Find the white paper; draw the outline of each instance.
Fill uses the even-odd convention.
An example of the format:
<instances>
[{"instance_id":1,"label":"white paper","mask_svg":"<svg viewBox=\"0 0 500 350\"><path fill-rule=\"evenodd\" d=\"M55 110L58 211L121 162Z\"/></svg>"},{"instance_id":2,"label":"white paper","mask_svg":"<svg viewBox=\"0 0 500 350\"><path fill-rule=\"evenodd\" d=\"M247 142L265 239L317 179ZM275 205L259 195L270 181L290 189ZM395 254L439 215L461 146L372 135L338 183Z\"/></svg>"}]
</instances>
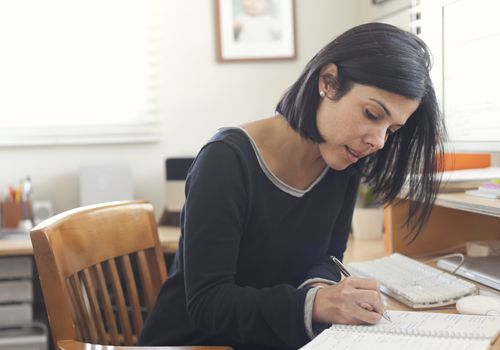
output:
<instances>
[{"instance_id":1,"label":"white paper","mask_svg":"<svg viewBox=\"0 0 500 350\"><path fill-rule=\"evenodd\" d=\"M393 322L382 319L378 324L366 326L342 325L332 325L301 349L306 350L329 350L336 349L349 350L374 349L393 350L470 350L489 349L490 341L494 340L500 329L500 317L421 312L387 311Z\"/></svg>"},{"instance_id":2,"label":"white paper","mask_svg":"<svg viewBox=\"0 0 500 350\"><path fill-rule=\"evenodd\" d=\"M402 334L432 336L475 338L489 339L495 336L500 330L500 316L494 316L466 315L456 314L438 313L407 311L387 311L393 323L383 319L376 325L359 326L343 325L333 325L331 328L360 331Z\"/></svg>"},{"instance_id":3,"label":"white paper","mask_svg":"<svg viewBox=\"0 0 500 350\"><path fill-rule=\"evenodd\" d=\"M345 331L334 331L327 329L300 350L333 350L337 349L348 350L362 350L371 349L394 350L484 350L489 348L490 344L489 340L468 340L448 338L431 338L381 334L367 333L361 333Z\"/></svg>"}]
</instances>

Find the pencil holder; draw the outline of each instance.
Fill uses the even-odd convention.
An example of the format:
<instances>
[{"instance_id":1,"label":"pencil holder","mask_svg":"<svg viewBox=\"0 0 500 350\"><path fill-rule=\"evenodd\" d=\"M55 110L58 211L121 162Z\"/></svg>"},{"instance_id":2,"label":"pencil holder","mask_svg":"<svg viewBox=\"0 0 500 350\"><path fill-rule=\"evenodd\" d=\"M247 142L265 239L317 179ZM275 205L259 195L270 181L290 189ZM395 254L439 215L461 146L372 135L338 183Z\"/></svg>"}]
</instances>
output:
<instances>
[{"instance_id":1,"label":"pencil holder","mask_svg":"<svg viewBox=\"0 0 500 350\"><path fill-rule=\"evenodd\" d=\"M28 200L28 202L4 202L1 204L2 222L2 227L7 228L18 228L19 221L23 219L31 220L32 216L31 204Z\"/></svg>"}]
</instances>

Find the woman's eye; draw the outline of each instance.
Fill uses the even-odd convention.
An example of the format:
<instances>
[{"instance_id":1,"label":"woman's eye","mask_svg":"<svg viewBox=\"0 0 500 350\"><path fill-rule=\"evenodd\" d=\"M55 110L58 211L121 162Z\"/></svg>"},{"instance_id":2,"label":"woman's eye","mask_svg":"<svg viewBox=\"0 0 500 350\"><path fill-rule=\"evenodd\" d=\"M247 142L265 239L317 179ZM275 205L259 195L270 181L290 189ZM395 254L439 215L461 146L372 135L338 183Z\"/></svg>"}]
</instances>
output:
<instances>
[{"instance_id":1,"label":"woman's eye","mask_svg":"<svg viewBox=\"0 0 500 350\"><path fill-rule=\"evenodd\" d=\"M370 110L365 110L366 116L371 120L376 120L379 118L374 114L369 111Z\"/></svg>"}]
</instances>

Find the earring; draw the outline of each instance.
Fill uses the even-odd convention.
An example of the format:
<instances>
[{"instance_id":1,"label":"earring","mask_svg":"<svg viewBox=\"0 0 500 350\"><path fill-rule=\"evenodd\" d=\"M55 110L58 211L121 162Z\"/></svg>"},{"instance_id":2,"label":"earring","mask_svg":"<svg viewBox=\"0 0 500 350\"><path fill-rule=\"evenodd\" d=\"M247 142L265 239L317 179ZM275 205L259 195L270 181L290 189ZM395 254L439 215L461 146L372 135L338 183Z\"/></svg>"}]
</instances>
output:
<instances>
[{"instance_id":1,"label":"earring","mask_svg":"<svg viewBox=\"0 0 500 350\"><path fill-rule=\"evenodd\" d=\"M324 91L320 91L319 93L320 97L325 97L325 92Z\"/></svg>"}]
</instances>

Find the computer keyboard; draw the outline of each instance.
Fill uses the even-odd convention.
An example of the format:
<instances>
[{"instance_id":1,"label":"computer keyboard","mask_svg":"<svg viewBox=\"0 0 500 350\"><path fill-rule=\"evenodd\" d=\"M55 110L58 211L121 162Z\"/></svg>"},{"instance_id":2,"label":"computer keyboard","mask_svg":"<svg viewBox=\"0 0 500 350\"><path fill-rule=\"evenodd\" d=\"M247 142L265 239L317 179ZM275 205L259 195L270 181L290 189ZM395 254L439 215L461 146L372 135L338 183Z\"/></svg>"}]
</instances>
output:
<instances>
[{"instance_id":1,"label":"computer keyboard","mask_svg":"<svg viewBox=\"0 0 500 350\"><path fill-rule=\"evenodd\" d=\"M469 295L477 294L479 290L477 286L472 283L456 277L450 274L400 254L395 253L388 256L378 259L360 262L353 262L347 265L352 275L376 279L380 282L382 292L396 299L413 308L430 308L454 304L459 298Z\"/></svg>"}]
</instances>

